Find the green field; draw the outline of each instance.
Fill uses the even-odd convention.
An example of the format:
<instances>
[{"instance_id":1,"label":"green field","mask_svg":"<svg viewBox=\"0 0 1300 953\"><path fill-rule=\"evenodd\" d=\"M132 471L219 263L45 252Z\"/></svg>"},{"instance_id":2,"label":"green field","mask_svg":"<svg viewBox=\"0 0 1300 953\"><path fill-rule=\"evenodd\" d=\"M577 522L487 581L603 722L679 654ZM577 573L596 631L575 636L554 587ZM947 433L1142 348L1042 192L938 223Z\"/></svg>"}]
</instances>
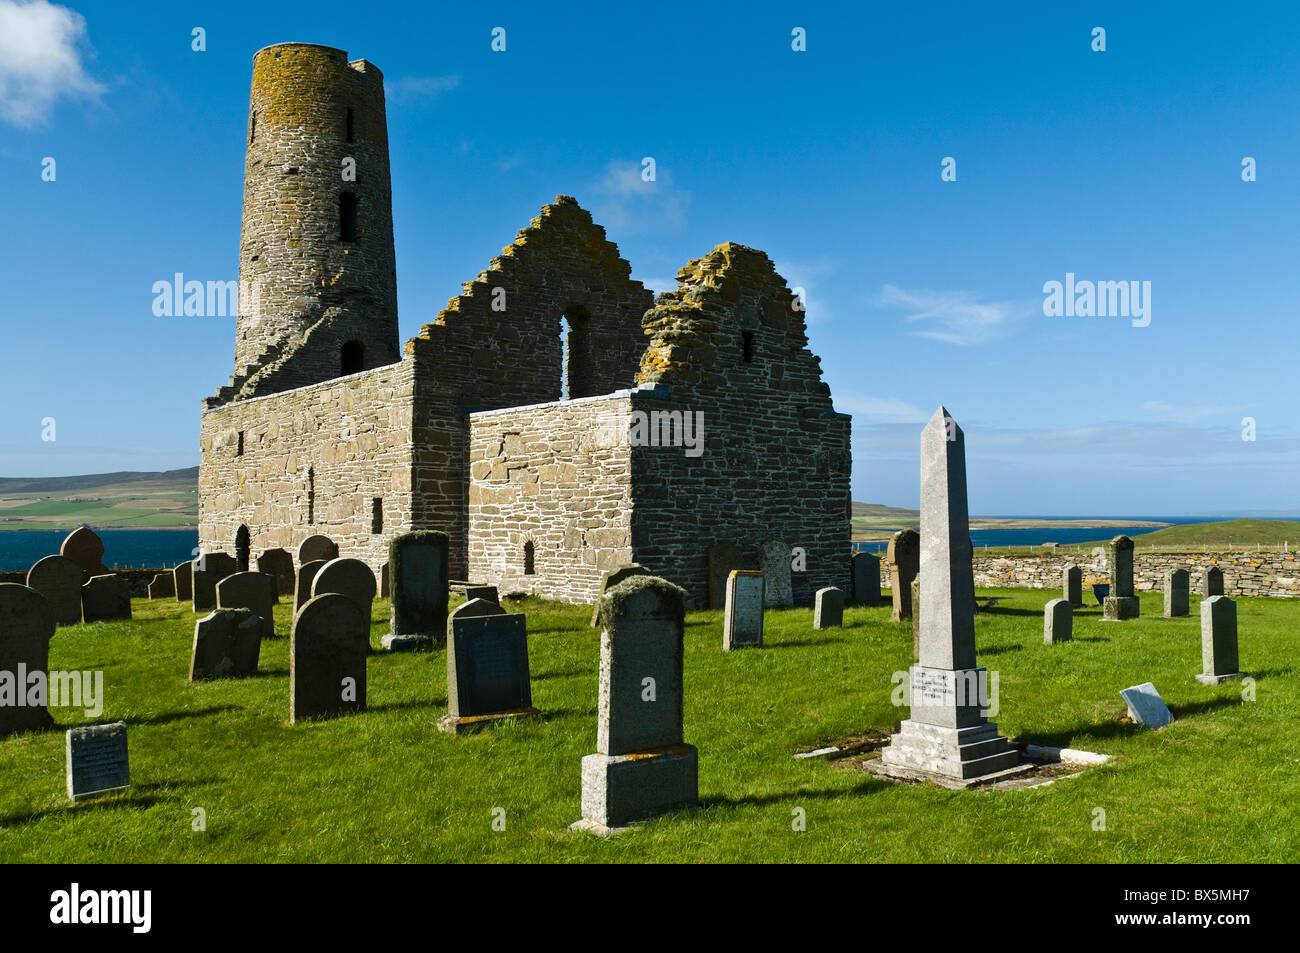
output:
<instances>
[{"instance_id":1,"label":"green field","mask_svg":"<svg viewBox=\"0 0 1300 953\"><path fill-rule=\"evenodd\" d=\"M197 467L158 473L131 472L55 478L0 478L0 530L70 530L85 523L99 528L170 529L197 526Z\"/></svg>"},{"instance_id":2,"label":"green field","mask_svg":"<svg viewBox=\"0 0 1300 953\"><path fill-rule=\"evenodd\" d=\"M1230 545L1237 548L1261 546L1272 548L1287 543L1294 549L1300 539L1300 522L1280 520L1237 519L1227 521L1177 525L1135 537L1135 542L1141 549L1150 546L1162 549L1184 547L1193 550L1224 549ZM1100 541L1084 546L1102 545Z\"/></svg>"},{"instance_id":3,"label":"green field","mask_svg":"<svg viewBox=\"0 0 1300 953\"><path fill-rule=\"evenodd\" d=\"M189 685L186 680L195 615L174 601L134 601L135 621L60 628L51 646L52 669L102 668L109 700L99 721L127 720L134 786L128 794L72 807L65 798L63 731L55 730L0 740L0 860L31 862L395 861L940 862L1293 862L1300 859L1300 765L1294 747L1300 707L1300 601L1240 599L1241 666L1256 679L1257 701L1243 701L1241 683L1201 687L1197 599L1188 618L1162 620L1159 595L1142 595L1142 620L1102 624L1096 606L1076 613L1074 643L1042 646L1042 607L1055 591L989 590L1001 603L976 619L980 663L999 674L999 727L1019 740L1113 754L1113 762L1041 788L1000 792L894 785L825 759L792 760L794 752L894 728L904 712L890 705L891 676L911 663L911 623L890 623L888 607L850 607L843 630L813 631L810 609L769 610L765 649L722 654L720 612L692 612L686 628L686 740L699 748L701 809L605 840L566 829L579 816L580 758L595 749L599 635L585 625L591 609L529 599L513 607L528 614L534 700L545 716L465 738L440 734L434 724L446 707L444 654L373 654L368 666L369 710L348 718L288 725L288 638L267 641L258 678ZM1154 733L1126 723L1119 689L1150 679L1175 711L1178 723ZM387 629L387 603L376 602L372 641ZM59 729L83 721L80 711L55 710ZM794 809L806 811L807 831L791 830ZM195 808L206 811L206 832L191 829ZM505 808L506 830L493 831L493 809ZM279 606L276 629L287 633L289 605ZM1105 810L1106 830L1093 830L1095 808Z\"/></svg>"}]
</instances>

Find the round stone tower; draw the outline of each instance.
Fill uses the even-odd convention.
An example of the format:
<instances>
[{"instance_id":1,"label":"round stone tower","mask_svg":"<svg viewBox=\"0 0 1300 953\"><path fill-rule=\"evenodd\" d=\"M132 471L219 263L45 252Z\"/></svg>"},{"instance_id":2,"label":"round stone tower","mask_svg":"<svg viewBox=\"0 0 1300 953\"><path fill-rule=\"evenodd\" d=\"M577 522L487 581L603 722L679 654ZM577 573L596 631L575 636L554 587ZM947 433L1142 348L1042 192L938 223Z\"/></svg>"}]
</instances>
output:
<instances>
[{"instance_id":1,"label":"round stone tower","mask_svg":"<svg viewBox=\"0 0 1300 953\"><path fill-rule=\"evenodd\" d=\"M235 368L229 397L241 399L301 386L399 361L395 268L387 130L382 73L365 60L348 61L346 51L313 44L287 43L263 48L254 57L245 167Z\"/></svg>"}]
</instances>

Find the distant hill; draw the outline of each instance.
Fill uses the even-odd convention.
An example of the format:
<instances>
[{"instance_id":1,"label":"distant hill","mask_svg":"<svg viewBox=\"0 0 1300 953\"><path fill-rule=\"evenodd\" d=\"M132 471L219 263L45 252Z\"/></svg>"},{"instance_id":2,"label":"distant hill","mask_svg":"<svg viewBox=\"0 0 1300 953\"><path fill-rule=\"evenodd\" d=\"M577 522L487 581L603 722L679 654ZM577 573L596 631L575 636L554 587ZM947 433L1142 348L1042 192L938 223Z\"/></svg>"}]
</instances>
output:
<instances>
[{"instance_id":1,"label":"distant hill","mask_svg":"<svg viewBox=\"0 0 1300 953\"><path fill-rule=\"evenodd\" d=\"M851 505L851 517L856 518L918 519L919 519L919 510L915 510L876 504L863 503L854 501Z\"/></svg>"},{"instance_id":2,"label":"distant hill","mask_svg":"<svg viewBox=\"0 0 1300 953\"><path fill-rule=\"evenodd\" d=\"M1279 545L1285 542L1295 544L1300 541L1300 522L1280 520L1244 519L1177 525L1142 535L1135 540L1139 548L1152 545L1162 547L1186 546L1195 549L1210 549L1228 546ZM1105 541L1098 541L1096 545L1103 545Z\"/></svg>"},{"instance_id":3,"label":"distant hill","mask_svg":"<svg viewBox=\"0 0 1300 953\"><path fill-rule=\"evenodd\" d=\"M20 477L0 478L0 530L70 529L84 523L98 529L123 528L183 528L197 525L197 495L198 467L161 472L126 472L43 478Z\"/></svg>"}]
</instances>

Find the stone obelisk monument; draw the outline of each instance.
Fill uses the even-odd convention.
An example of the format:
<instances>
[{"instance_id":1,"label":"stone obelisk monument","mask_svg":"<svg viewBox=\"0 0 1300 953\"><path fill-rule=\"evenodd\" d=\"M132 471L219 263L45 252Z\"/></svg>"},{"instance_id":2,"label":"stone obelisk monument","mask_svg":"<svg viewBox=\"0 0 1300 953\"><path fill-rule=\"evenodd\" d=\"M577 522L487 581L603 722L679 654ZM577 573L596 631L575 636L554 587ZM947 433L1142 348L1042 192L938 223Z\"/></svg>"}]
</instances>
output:
<instances>
[{"instance_id":1,"label":"stone obelisk monument","mask_svg":"<svg viewBox=\"0 0 1300 953\"><path fill-rule=\"evenodd\" d=\"M983 715L989 704L986 670L977 665L974 634L974 601L963 432L942 406L925 426L921 436L920 595L920 634L919 663L911 668L911 718L904 721L876 764L879 773L895 777L933 780L947 786L960 787L1017 769L1020 755Z\"/></svg>"}]
</instances>

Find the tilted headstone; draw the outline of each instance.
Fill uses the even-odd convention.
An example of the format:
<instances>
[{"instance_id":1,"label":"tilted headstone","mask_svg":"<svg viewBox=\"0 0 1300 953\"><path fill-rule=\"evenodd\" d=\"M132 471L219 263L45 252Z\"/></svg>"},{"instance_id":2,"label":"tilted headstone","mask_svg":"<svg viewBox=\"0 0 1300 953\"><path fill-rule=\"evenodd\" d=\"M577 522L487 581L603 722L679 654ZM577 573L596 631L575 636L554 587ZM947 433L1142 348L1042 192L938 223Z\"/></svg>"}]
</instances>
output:
<instances>
[{"instance_id":1,"label":"tilted headstone","mask_svg":"<svg viewBox=\"0 0 1300 953\"><path fill-rule=\"evenodd\" d=\"M452 733L475 730L493 722L537 714L532 705L525 614L504 614L499 606L481 599L474 599L459 607L448 618L447 659L448 714L438 721L439 730Z\"/></svg>"},{"instance_id":2,"label":"tilted headstone","mask_svg":"<svg viewBox=\"0 0 1300 953\"><path fill-rule=\"evenodd\" d=\"M725 604L729 576L732 571L744 569L744 561L742 552L735 544L728 542L716 544L709 549L708 556L709 590L709 609L722 609Z\"/></svg>"},{"instance_id":3,"label":"tilted headstone","mask_svg":"<svg viewBox=\"0 0 1300 953\"><path fill-rule=\"evenodd\" d=\"M391 591L390 633L380 640L384 648L393 651L427 648L443 640L447 625L449 590L448 586L449 540L447 534L436 531L416 531L395 536L390 542L388 563L390 567Z\"/></svg>"},{"instance_id":4,"label":"tilted headstone","mask_svg":"<svg viewBox=\"0 0 1300 953\"><path fill-rule=\"evenodd\" d=\"M1224 595L1224 576L1222 570L1215 566L1211 566L1199 573L1199 586L1202 596L1206 598L1218 595Z\"/></svg>"},{"instance_id":5,"label":"tilted headstone","mask_svg":"<svg viewBox=\"0 0 1300 953\"><path fill-rule=\"evenodd\" d=\"M266 551L257 558L257 571L273 576L276 581L276 601L281 597L292 598L295 593L295 566L293 556L282 548L274 548Z\"/></svg>"},{"instance_id":6,"label":"tilted headstone","mask_svg":"<svg viewBox=\"0 0 1300 953\"><path fill-rule=\"evenodd\" d=\"M891 617L892 621L901 621L912 616L911 583L919 576L920 538L917 532L909 529L896 532L889 542L886 559L888 567L893 608Z\"/></svg>"},{"instance_id":7,"label":"tilted headstone","mask_svg":"<svg viewBox=\"0 0 1300 953\"><path fill-rule=\"evenodd\" d=\"M84 581L83 570L72 560L60 555L46 556L32 566L26 577L27 586L41 593L49 603L56 626L73 625L81 623L81 587Z\"/></svg>"},{"instance_id":8,"label":"tilted headstone","mask_svg":"<svg viewBox=\"0 0 1300 953\"><path fill-rule=\"evenodd\" d=\"M780 540L770 540L763 544L760 556L760 570L763 574L765 582L764 606L783 607L794 606L791 570L791 548Z\"/></svg>"},{"instance_id":9,"label":"tilted headstone","mask_svg":"<svg viewBox=\"0 0 1300 953\"><path fill-rule=\"evenodd\" d=\"M842 590L832 587L827 587L817 591L815 595L813 629L823 629L837 627L842 627L845 596Z\"/></svg>"},{"instance_id":10,"label":"tilted headstone","mask_svg":"<svg viewBox=\"0 0 1300 953\"><path fill-rule=\"evenodd\" d=\"M601 601L601 655L598 700L597 753L582 758L582 818L573 828L601 831L674 810L696 806L698 799L698 754L696 748L683 742L683 639L684 591L655 576L640 576L623 581L606 592Z\"/></svg>"},{"instance_id":11,"label":"tilted headstone","mask_svg":"<svg viewBox=\"0 0 1300 953\"><path fill-rule=\"evenodd\" d=\"M273 576L260 572L241 572L227 577L216 584L217 609L249 609L260 618L261 637L266 638L275 638L273 610L275 595L276 582Z\"/></svg>"},{"instance_id":12,"label":"tilted headstone","mask_svg":"<svg viewBox=\"0 0 1300 953\"><path fill-rule=\"evenodd\" d=\"M175 596L178 602L190 602L192 598L192 577L193 565L191 561L186 561L173 568L173 575Z\"/></svg>"},{"instance_id":13,"label":"tilted headstone","mask_svg":"<svg viewBox=\"0 0 1300 953\"><path fill-rule=\"evenodd\" d=\"M13 583L0 583L0 738L21 732L45 729L53 724L48 708L48 666L49 644L56 628L51 603L34 588ZM40 671L47 680L46 691L32 693L29 676Z\"/></svg>"},{"instance_id":14,"label":"tilted headstone","mask_svg":"<svg viewBox=\"0 0 1300 953\"><path fill-rule=\"evenodd\" d=\"M83 621L87 623L102 621L132 619L129 581L124 577L111 573L93 577L81 587Z\"/></svg>"},{"instance_id":15,"label":"tilted headstone","mask_svg":"<svg viewBox=\"0 0 1300 953\"><path fill-rule=\"evenodd\" d=\"M328 537L323 535L313 535L304 540L299 547L297 558L300 567L309 562L318 561L329 561L338 557L339 551L337 544Z\"/></svg>"},{"instance_id":16,"label":"tilted headstone","mask_svg":"<svg viewBox=\"0 0 1300 953\"><path fill-rule=\"evenodd\" d=\"M626 579L641 575L650 575L649 571L636 562L628 565L622 566L603 574L599 592L596 599L589 626L596 627L599 623L600 601L606 591ZM467 599L471 597L467 588L466 595Z\"/></svg>"},{"instance_id":17,"label":"tilted headstone","mask_svg":"<svg viewBox=\"0 0 1300 953\"><path fill-rule=\"evenodd\" d=\"M316 574L327 562L323 560L316 560L301 565L296 576L295 587L294 612L295 616L311 597L313 583Z\"/></svg>"},{"instance_id":18,"label":"tilted headstone","mask_svg":"<svg viewBox=\"0 0 1300 953\"><path fill-rule=\"evenodd\" d=\"M880 561L873 553L859 552L851 556L851 568L854 602L873 604L880 602Z\"/></svg>"},{"instance_id":19,"label":"tilted headstone","mask_svg":"<svg viewBox=\"0 0 1300 953\"><path fill-rule=\"evenodd\" d=\"M1129 717L1135 722L1147 728L1158 728L1175 721L1167 706L1151 682L1147 682L1121 690L1120 694L1127 704Z\"/></svg>"},{"instance_id":20,"label":"tilted headstone","mask_svg":"<svg viewBox=\"0 0 1300 953\"><path fill-rule=\"evenodd\" d=\"M250 608L219 608L196 622L189 678L191 682L218 678L251 676L257 672L262 638L262 619Z\"/></svg>"},{"instance_id":21,"label":"tilted headstone","mask_svg":"<svg viewBox=\"0 0 1300 953\"><path fill-rule=\"evenodd\" d=\"M1216 685L1230 679L1242 677L1239 668L1236 605L1232 599L1221 595L1207 598L1201 602L1201 619L1203 672L1195 677L1203 684Z\"/></svg>"},{"instance_id":22,"label":"tilted headstone","mask_svg":"<svg viewBox=\"0 0 1300 953\"><path fill-rule=\"evenodd\" d=\"M291 723L307 718L325 717L363 710L366 706L366 669L369 646L369 617L356 601L340 593L327 593L311 598L295 616L291 632L290 661Z\"/></svg>"},{"instance_id":23,"label":"tilted headstone","mask_svg":"<svg viewBox=\"0 0 1300 953\"><path fill-rule=\"evenodd\" d=\"M941 405L921 433L921 536L919 558L920 662L911 668L910 715L882 752L878 767L882 773L906 778L937 777L952 787L1018 768L1019 753L983 714L988 701L986 670L976 660L964 432Z\"/></svg>"},{"instance_id":24,"label":"tilted headstone","mask_svg":"<svg viewBox=\"0 0 1300 953\"><path fill-rule=\"evenodd\" d=\"M69 729L66 733L66 769L68 795L74 802L130 788L130 780L127 741L127 726L124 721L110 724Z\"/></svg>"},{"instance_id":25,"label":"tilted headstone","mask_svg":"<svg viewBox=\"0 0 1300 953\"><path fill-rule=\"evenodd\" d=\"M465 590L465 595L466 601L482 600L498 606L500 601L497 587L493 586L467 586Z\"/></svg>"},{"instance_id":26,"label":"tilted headstone","mask_svg":"<svg viewBox=\"0 0 1300 953\"><path fill-rule=\"evenodd\" d=\"M1044 610L1044 644L1052 644L1072 640L1072 632L1073 604L1067 599L1059 598L1048 601Z\"/></svg>"},{"instance_id":27,"label":"tilted headstone","mask_svg":"<svg viewBox=\"0 0 1300 953\"><path fill-rule=\"evenodd\" d=\"M148 585L147 594L150 600L174 597L174 578L172 572L168 571L156 574Z\"/></svg>"},{"instance_id":28,"label":"tilted headstone","mask_svg":"<svg viewBox=\"0 0 1300 953\"><path fill-rule=\"evenodd\" d=\"M1189 612L1189 596L1190 580L1189 571L1182 569L1166 571L1164 579L1164 617L1168 618L1188 616Z\"/></svg>"},{"instance_id":29,"label":"tilted headstone","mask_svg":"<svg viewBox=\"0 0 1300 953\"><path fill-rule=\"evenodd\" d=\"M103 564L104 545L100 537L88 527L82 526L72 532L65 538L60 547L60 555L70 559L80 567L84 574L83 582L96 575L103 575L111 571Z\"/></svg>"},{"instance_id":30,"label":"tilted headstone","mask_svg":"<svg viewBox=\"0 0 1300 953\"><path fill-rule=\"evenodd\" d=\"M729 576L724 611L723 651L730 651L734 649L750 647L762 647L763 640L765 576L760 572L745 570L733 570Z\"/></svg>"},{"instance_id":31,"label":"tilted headstone","mask_svg":"<svg viewBox=\"0 0 1300 953\"><path fill-rule=\"evenodd\" d=\"M1111 593L1103 602L1103 621L1119 621L1139 618L1140 602L1134 591L1134 542L1126 535L1115 536L1109 545L1109 562L1111 570Z\"/></svg>"},{"instance_id":32,"label":"tilted headstone","mask_svg":"<svg viewBox=\"0 0 1300 953\"><path fill-rule=\"evenodd\" d=\"M223 552L203 553L192 562L191 580L192 584L192 609L196 612L206 612L216 607L216 585L223 579L235 573L237 568L235 558Z\"/></svg>"},{"instance_id":33,"label":"tilted headstone","mask_svg":"<svg viewBox=\"0 0 1300 953\"><path fill-rule=\"evenodd\" d=\"M1079 566L1071 564L1064 567L1062 574L1063 578L1063 599L1074 606L1083 606L1082 587L1082 572Z\"/></svg>"}]
</instances>

